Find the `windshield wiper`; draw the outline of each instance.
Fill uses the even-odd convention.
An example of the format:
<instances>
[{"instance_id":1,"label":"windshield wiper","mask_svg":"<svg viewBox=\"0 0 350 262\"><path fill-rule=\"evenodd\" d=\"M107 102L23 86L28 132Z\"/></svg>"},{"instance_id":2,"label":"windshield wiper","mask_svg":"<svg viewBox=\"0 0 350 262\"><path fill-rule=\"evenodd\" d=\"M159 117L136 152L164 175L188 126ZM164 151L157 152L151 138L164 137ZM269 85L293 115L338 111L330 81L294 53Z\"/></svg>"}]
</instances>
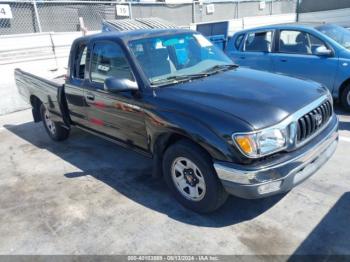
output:
<instances>
[{"instance_id":1,"label":"windshield wiper","mask_svg":"<svg viewBox=\"0 0 350 262\"><path fill-rule=\"evenodd\" d=\"M169 76L165 78L155 79L157 80L151 81L152 86L153 85L157 85L166 84L172 83L172 84L195 79L208 76L208 73L197 73L199 74L195 74L177 75Z\"/></svg>"},{"instance_id":2,"label":"windshield wiper","mask_svg":"<svg viewBox=\"0 0 350 262\"><path fill-rule=\"evenodd\" d=\"M169 76L165 78L162 78L151 81L151 85L157 86L169 84L175 84L180 82L189 81L191 80L209 76L220 71L224 71L239 67L235 64L224 64L222 65L216 65L200 73L193 74L175 75Z\"/></svg>"},{"instance_id":3,"label":"windshield wiper","mask_svg":"<svg viewBox=\"0 0 350 262\"><path fill-rule=\"evenodd\" d=\"M216 65L212 67L211 67L203 72L203 73L212 74L222 71L230 70L238 67L238 65L234 64L224 64L220 65Z\"/></svg>"}]
</instances>

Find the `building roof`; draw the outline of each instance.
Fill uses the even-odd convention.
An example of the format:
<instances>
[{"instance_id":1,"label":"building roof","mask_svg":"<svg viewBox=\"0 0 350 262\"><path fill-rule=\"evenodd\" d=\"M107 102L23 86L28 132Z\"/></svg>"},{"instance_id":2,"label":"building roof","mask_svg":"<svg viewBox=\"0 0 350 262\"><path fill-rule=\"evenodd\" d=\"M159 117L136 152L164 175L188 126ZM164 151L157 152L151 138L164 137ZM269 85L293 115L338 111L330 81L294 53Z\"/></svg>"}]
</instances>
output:
<instances>
[{"instance_id":1,"label":"building roof","mask_svg":"<svg viewBox=\"0 0 350 262\"><path fill-rule=\"evenodd\" d=\"M127 31L141 29L163 29L178 28L177 26L169 22L159 18L137 18L135 19L128 19L108 20L104 20L102 24L103 28L102 30L105 31Z\"/></svg>"}]
</instances>

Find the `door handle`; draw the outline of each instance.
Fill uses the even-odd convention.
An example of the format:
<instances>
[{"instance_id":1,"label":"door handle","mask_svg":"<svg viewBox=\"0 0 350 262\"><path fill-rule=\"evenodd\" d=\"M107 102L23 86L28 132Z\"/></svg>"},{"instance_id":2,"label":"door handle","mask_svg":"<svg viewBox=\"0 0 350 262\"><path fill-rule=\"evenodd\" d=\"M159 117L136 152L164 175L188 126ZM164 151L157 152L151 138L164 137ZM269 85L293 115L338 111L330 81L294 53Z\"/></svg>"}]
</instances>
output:
<instances>
[{"instance_id":1,"label":"door handle","mask_svg":"<svg viewBox=\"0 0 350 262\"><path fill-rule=\"evenodd\" d=\"M282 59L279 61L283 62L287 62L287 59Z\"/></svg>"},{"instance_id":2,"label":"door handle","mask_svg":"<svg viewBox=\"0 0 350 262\"><path fill-rule=\"evenodd\" d=\"M245 59L245 57L243 56L241 56L240 59Z\"/></svg>"},{"instance_id":3,"label":"door handle","mask_svg":"<svg viewBox=\"0 0 350 262\"><path fill-rule=\"evenodd\" d=\"M87 95L86 93L86 98L89 100L93 101L95 98L94 94L90 93L88 93Z\"/></svg>"}]
</instances>

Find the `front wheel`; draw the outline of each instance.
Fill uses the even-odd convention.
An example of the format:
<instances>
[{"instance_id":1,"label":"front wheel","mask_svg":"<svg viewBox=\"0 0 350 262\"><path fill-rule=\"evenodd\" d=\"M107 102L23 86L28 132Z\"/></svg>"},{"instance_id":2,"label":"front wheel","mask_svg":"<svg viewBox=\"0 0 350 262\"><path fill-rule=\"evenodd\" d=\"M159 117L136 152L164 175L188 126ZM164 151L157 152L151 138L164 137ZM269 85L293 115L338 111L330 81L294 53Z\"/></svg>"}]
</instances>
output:
<instances>
[{"instance_id":1,"label":"front wheel","mask_svg":"<svg viewBox=\"0 0 350 262\"><path fill-rule=\"evenodd\" d=\"M344 89L341 94L340 101L341 99L341 104L346 111L350 111L350 84L348 84Z\"/></svg>"},{"instance_id":2,"label":"front wheel","mask_svg":"<svg viewBox=\"0 0 350 262\"><path fill-rule=\"evenodd\" d=\"M40 110L41 114L41 116L45 129L50 137L52 139L56 141L61 141L66 139L69 135L69 130L63 127L58 123L52 120L51 117L50 113L44 105L45 104L41 104Z\"/></svg>"},{"instance_id":3,"label":"front wheel","mask_svg":"<svg viewBox=\"0 0 350 262\"><path fill-rule=\"evenodd\" d=\"M211 159L202 149L192 142L185 140L181 140L167 149L163 159L163 173L167 184L177 200L186 207L194 211L201 213L206 213L211 212L219 208L226 200L228 195L219 180L213 167Z\"/></svg>"}]
</instances>

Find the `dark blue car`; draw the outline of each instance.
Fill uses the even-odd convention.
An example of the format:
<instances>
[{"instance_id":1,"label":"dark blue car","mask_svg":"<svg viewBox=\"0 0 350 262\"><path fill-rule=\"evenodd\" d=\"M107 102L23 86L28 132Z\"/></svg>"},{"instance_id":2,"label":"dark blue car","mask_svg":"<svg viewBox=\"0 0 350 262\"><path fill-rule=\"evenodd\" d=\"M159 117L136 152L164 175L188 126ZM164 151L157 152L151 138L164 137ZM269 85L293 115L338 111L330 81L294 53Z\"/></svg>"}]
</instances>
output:
<instances>
[{"instance_id":1,"label":"dark blue car","mask_svg":"<svg viewBox=\"0 0 350 262\"><path fill-rule=\"evenodd\" d=\"M320 83L328 88L335 99L339 100L345 109L350 110L350 31L342 27L332 24L282 24L256 28L237 32L229 41L226 52L234 62L240 65L260 70L289 75L295 77L312 80Z\"/></svg>"}]
</instances>

